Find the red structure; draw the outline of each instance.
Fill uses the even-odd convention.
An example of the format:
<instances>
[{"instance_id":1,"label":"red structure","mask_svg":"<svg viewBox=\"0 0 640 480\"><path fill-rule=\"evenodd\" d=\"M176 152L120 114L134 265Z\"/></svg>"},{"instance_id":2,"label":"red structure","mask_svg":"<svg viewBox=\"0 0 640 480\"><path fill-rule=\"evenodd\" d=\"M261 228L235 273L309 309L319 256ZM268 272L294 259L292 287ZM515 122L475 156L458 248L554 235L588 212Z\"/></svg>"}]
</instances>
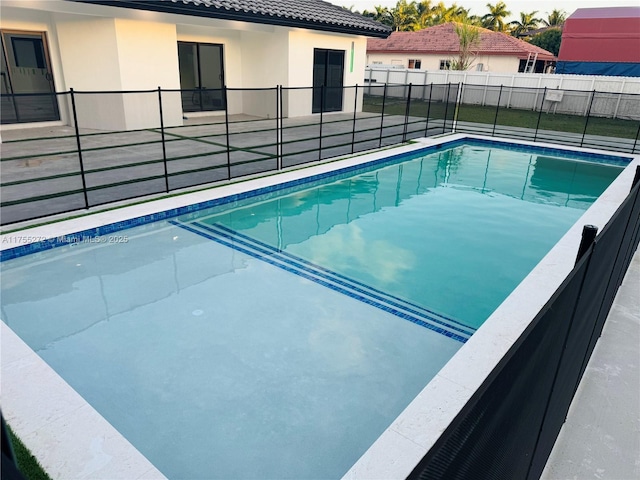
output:
<instances>
[{"instance_id":1,"label":"red structure","mask_svg":"<svg viewBox=\"0 0 640 480\"><path fill-rule=\"evenodd\" d=\"M640 7L611 7L607 8L586 8L577 10L567 18L563 29L562 40L558 57L557 73L640 76Z\"/></svg>"}]
</instances>

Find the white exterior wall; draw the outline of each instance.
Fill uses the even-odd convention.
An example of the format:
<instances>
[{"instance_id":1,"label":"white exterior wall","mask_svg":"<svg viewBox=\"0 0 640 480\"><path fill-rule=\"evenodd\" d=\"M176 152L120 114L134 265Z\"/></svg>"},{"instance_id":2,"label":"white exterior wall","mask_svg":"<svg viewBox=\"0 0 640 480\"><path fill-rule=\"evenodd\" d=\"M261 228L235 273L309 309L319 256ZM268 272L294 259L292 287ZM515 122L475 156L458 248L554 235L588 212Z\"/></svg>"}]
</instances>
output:
<instances>
[{"instance_id":1,"label":"white exterior wall","mask_svg":"<svg viewBox=\"0 0 640 480\"><path fill-rule=\"evenodd\" d=\"M386 54L372 53L367 55L367 66L375 68L376 66L375 61L384 66L396 65L400 68L408 68L409 59L414 59L421 60L421 65L420 70L440 70L440 60L452 60L456 56L443 54L439 55L415 54ZM479 63L483 64L483 71L487 71L499 73L518 73L520 59L515 56L491 55L479 55L473 61L472 65L467 71L475 71Z\"/></svg>"},{"instance_id":2,"label":"white exterior wall","mask_svg":"<svg viewBox=\"0 0 640 480\"><path fill-rule=\"evenodd\" d=\"M155 90L159 86L166 89L179 89L178 61L175 25L127 19L80 16L64 14L54 14L66 87L81 91ZM158 96L155 92L93 95L78 95L76 101L80 127L89 128L127 130L160 126ZM163 117L166 125L182 125L182 111L178 96L168 96L163 99Z\"/></svg>"},{"instance_id":3,"label":"white exterior wall","mask_svg":"<svg viewBox=\"0 0 640 480\"><path fill-rule=\"evenodd\" d=\"M177 41L222 44L225 84L230 88L272 88L277 86L310 87L313 81L313 50L317 48L343 50L345 57L343 82L345 86L362 85L366 56L366 37L247 23L75 3L58 0L3 0L1 28L37 32L46 32L56 90L95 91L150 90L155 92L90 95L75 95L80 127L113 130L124 130L159 127L159 113L156 89L180 89L180 83ZM274 92L229 92L229 114L242 113L269 118L276 113L276 97ZM291 116L311 114L312 93L309 89L291 92L291 98L284 101L284 114ZM179 92L163 92L163 118L166 125L181 125L183 114ZM354 111L354 89L347 89L343 99L344 111ZM69 102L61 96L62 122L70 123Z\"/></svg>"},{"instance_id":4,"label":"white exterior wall","mask_svg":"<svg viewBox=\"0 0 640 480\"><path fill-rule=\"evenodd\" d=\"M246 31L241 33L242 65L242 87L262 89L288 84L289 64L289 29L281 27L275 27L272 32L260 32ZM274 118L277 114L277 94L275 90L266 91L262 90L242 92L243 107L244 113L265 118Z\"/></svg>"}]
</instances>

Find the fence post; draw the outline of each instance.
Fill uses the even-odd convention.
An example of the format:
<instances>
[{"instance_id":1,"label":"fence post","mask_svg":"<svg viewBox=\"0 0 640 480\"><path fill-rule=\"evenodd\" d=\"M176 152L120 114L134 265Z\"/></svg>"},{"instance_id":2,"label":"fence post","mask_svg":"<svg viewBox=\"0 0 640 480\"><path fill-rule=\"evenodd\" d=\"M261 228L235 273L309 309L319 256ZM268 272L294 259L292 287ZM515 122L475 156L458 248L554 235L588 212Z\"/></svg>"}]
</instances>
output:
<instances>
[{"instance_id":1,"label":"fence post","mask_svg":"<svg viewBox=\"0 0 640 480\"><path fill-rule=\"evenodd\" d=\"M452 128L452 133L455 133L457 129L457 120L461 103L462 103L464 87L464 81L458 85L456 100L456 104L454 112L454 116ZM465 80L466 78L466 72L465 74Z\"/></svg>"},{"instance_id":2,"label":"fence post","mask_svg":"<svg viewBox=\"0 0 640 480\"><path fill-rule=\"evenodd\" d=\"M405 111L405 116L403 130L403 138L402 142L405 143L406 141L407 130L409 118L412 88L412 84L410 83L409 82L408 89L408 93Z\"/></svg>"},{"instance_id":3,"label":"fence post","mask_svg":"<svg viewBox=\"0 0 640 480\"><path fill-rule=\"evenodd\" d=\"M640 165L637 165L635 173L634 178L632 182L631 190L633 190L633 189L638 182L640 182Z\"/></svg>"},{"instance_id":4,"label":"fence post","mask_svg":"<svg viewBox=\"0 0 640 480\"><path fill-rule=\"evenodd\" d=\"M582 257L589 248L592 245L597 234L598 228L593 225L584 225L583 229L582 236L577 255L576 261L576 265Z\"/></svg>"},{"instance_id":5,"label":"fence post","mask_svg":"<svg viewBox=\"0 0 640 480\"><path fill-rule=\"evenodd\" d=\"M542 100L539 111L538 119L537 120L536 127L534 135L534 142L537 141L537 136L543 108L545 99L546 99L547 87L545 86L544 88ZM537 98L537 94L536 92L536 96Z\"/></svg>"},{"instance_id":6,"label":"fence post","mask_svg":"<svg viewBox=\"0 0 640 480\"><path fill-rule=\"evenodd\" d=\"M635 137L634 143L631 154L635 153L638 142L638 140L640 137L640 123Z\"/></svg>"},{"instance_id":7,"label":"fence post","mask_svg":"<svg viewBox=\"0 0 640 480\"><path fill-rule=\"evenodd\" d=\"M425 98L426 89L427 81L427 72L425 69L424 76L423 85L422 96L423 101Z\"/></svg>"},{"instance_id":8,"label":"fence post","mask_svg":"<svg viewBox=\"0 0 640 480\"><path fill-rule=\"evenodd\" d=\"M276 87L276 164L276 168L278 171L282 169L281 161L280 148L281 150L280 141L280 132L281 128L280 117L281 113L280 109L281 103L280 99L281 93L281 86L279 83Z\"/></svg>"},{"instance_id":9,"label":"fence post","mask_svg":"<svg viewBox=\"0 0 640 480\"><path fill-rule=\"evenodd\" d=\"M322 141L323 119L323 115L325 99L325 86L323 83L321 86L321 94L320 117L320 123L319 138L319 142L318 161L322 160Z\"/></svg>"},{"instance_id":10,"label":"fence post","mask_svg":"<svg viewBox=\"0 0 640 480\"><path fill-rule=\"evenodd\" d=\"M158 86L158 95L159 109L160 121L161 139L163 158L164 169L165 183L166 192L169 193L168 170L166 153L165 136L164 132L163 113L163 109L161 88L162 87Z\"/></svg>"},{"instance_id":11,"label":"fence post","mask_svg":"<svg viewBox=\"0 0 640 480\"><path fill-rule=\"evenodd\" d=\"M283 159L284 155L283 153L284 149L283 144L283 138L284 128L283 124L284 120L284 112L283 105L284 107L283 98L283 88L280 84L280 94L279 98L280 106L280 126L279 137L280 143L279 164L279 168L282 169L283 167Z\"/></svg>"},{"instance_id":12,"label":"fence post","mask_svg":"<svg viewBox=\"0 0 640 480\"><path fill-rule=\"evenodd\" d=\"M88 209L89 207L88 196L86 184L85 174L82 155L81 143L79 130L77 113L75 100L74 89L70 87L69 91L71 99L72 111L74 122L76 141L78 152L79 161L82 184L85 203L85 208Z\"/></svg>"},{"instance_id":13,"label":"fence post","mask_svg":"<svg viewBox=\"0 0 640 480\"><path fill-rule=\"evenodd\" d=\"M433 82L430 85L430 89L429 100L428 104L426 121L425 128L425 132L424 136L427 137L428 135L428 128L429 122L430 110L432 98Z\"/></svg>"},{"instance_id":14,"label":"fence post","mask_svg":"<svg viewBox=\"0 0 640 480\"><path fill-rule=\"evenodd\" d=\"M358 84L355 85L354 104L353 122L352 137L351 152L353 155L354 151L355 138L357 113L358 97Z\"/></svg>"},{"instance_id":15,"label":"fence post","mask_svg":"<svg viewBox=\"0 0 640 480\"><path fill-rule=\"evenodd\" d=\"M224 101L225 109L225 127L227 150L227 166L228 180L232 179L231 178L231 169L230 146L229 122L228 107L228 94L226 85L223 86Z\"/></svg>"},{"instance_id":16,"label":"fence post","mask_svg":"<svg viewBox=\"0 0 640 480\"><path fill-rule=\"evenodd\" d=\"M627 79L623 77L620 90L617 100L613 115L613 119L616 119L618 114L619 108L622 98L624 94L624 88L626 80Z\"/></svg>"},{"instance_id":17,"label":"fence post","mask_svg":"<svg viewBox=\"0 0 640 480\"><path fill-rule=\"evenodd\" d=\"M384 114L386 98L387 88L388 83L385 83L384 86L383 93L383 97L381 115L381 120L379 138L379 147L377 148L380 148L382 144L383 129L384 119Z\"/></svg>"},{"instance_id":18,"label":"fence post","mask_svg":"<svg viewBox=\"0 0 640 480\"><path fill-rule=\"evenodd\" d=\"M407 88L409 73L409 69L407 69L406 71L405 69L405 73L404 86L405 84L404 90L405 96L407 92Z\"/></svg>"},{"instance_id":19,"label":"fence post","mask_svg":"<svg viewBox=\"0 0 640 480\"><path fill-rule=\"evenodd\" d=\"M495 132L498 115L499 111L501 96L503 85L501 84L500 86L498 99L496 107L496 111L494 119L493 127L492 132L492 136L495 136Z\"/></svg>"},{"instance_id":20,"label":"fence post","mask_svg":"<svg viewBox=\"0 0 640 480\"><path fill-rule=\"evenodd\" d=\"M443 122L443 134L446 133L446 125L448 114L449 100L451 83L447 83L447 89L445 101L446 101L445 106L445 112Z\"/></svg>"},{"instance_id":21,"label":"fence post","mask_svg":"<svg viewBox=\"0 0 640 480\"><path fill-rule=\"evenodd\" d=\"M586 117L585 124L581 140L580 146L582 147L584 143L585 136L587 131L588 123L592 106L595 96L596 92L597 91L593 90L586 114Z\"/></svg>"}]
</instances>

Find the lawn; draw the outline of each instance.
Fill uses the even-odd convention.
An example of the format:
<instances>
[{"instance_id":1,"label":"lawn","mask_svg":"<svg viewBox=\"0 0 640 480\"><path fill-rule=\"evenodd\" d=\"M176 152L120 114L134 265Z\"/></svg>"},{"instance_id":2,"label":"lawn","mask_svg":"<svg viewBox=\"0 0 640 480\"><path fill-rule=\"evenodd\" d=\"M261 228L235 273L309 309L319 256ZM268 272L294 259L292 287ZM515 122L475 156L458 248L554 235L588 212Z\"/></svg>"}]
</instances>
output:
<instances>
[{"instance_id":1,"label":"lawn","mask_svg":"<svg viewBox=\"0 0 640 480\"><path fill-rule=\"evenodd\" d=\"M461 122L479 123L492 125L496 121L497 125L536 129L536 124L540 130L547 130L582 134L585 130L586 116L546 113L541 114L536 111L502 107L496 112L496 106L488 106L461 104L458 109L457 120ZM586 134L635 139L638 132L639 125L638 121L595 117L589 117ZM409 112L411 116L426 117L428 112L429 118L444 118L447 107L444 102L433 102L429 108L428 102L416 99L412 99ZM394 98L388 97L385 103L384 115L404 115L406 111L406 100L401 98ZM363 112L379 113L382 111L382 97L364 96ZM448 107L447 118L453 120L455 105L451 102Z\"/></svg>"},{"instance_id":2,"label":"lawn","mask_svg":"<svg viewBox=\"0 0 640 480\"><path fill-rule=\"evenodd\" d=\"M8 433L11 441L16 458L19 470L27 480L51 480L51 479L42 468L36 459L15 434L9 426L7 426Z\"/></svg>"}]
</instances>

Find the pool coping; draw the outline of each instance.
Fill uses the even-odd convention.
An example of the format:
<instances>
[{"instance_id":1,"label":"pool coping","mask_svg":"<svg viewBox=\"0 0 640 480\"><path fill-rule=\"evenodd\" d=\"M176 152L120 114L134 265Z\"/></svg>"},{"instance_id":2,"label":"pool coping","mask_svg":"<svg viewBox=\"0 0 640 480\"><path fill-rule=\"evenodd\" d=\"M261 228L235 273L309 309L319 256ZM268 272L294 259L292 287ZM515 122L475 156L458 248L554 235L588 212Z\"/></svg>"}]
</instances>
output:
<instances>
[{"instance_id":1,"label":"pool coping","mask_svg":"<svg viewBox=\"0 0 640 480\"><path fill-rule=\"evenodd\" d=\"M633 168L628 167L621 174L471 338L343 477L348 479L367 478L405 478L425 454L572 269L583 224L590 223L602 228L627 194L633 177ZM53 478L166 478L151 463L16 335L5 323L1 322L2 352L0 405L7 420ZM640 163L640 156L521 141L515 142L476 135L454 134L436 138L418 139L412 144L354 156L291 171L101 212L0 235L0 252L44 240L65 238L79 232L96 230L104 226L244 193L335 171L453 141L471 138L496 143L510 143L570 152L578 151L621 158L633 158L630 166Z\"/></svg>"},{"instance_id":2,"label":"pool coping","mask_svg":"<svg viewBox=\"0 0 640 480\"><path fill-rule=\"evenodd\" d=\"M429 451L517 340L527 328L574 267L584 225L589 224L597 226L600 232L629 193L635 172L635 167L640 164L640 156L621 155L633 159L618 177L580 218L461 348L344 476L344 480L406 478ZM580 151L586 150L568 147L568 150ZM599 151L589 149L593 154Z\"/></svg>"}]
</instances>

